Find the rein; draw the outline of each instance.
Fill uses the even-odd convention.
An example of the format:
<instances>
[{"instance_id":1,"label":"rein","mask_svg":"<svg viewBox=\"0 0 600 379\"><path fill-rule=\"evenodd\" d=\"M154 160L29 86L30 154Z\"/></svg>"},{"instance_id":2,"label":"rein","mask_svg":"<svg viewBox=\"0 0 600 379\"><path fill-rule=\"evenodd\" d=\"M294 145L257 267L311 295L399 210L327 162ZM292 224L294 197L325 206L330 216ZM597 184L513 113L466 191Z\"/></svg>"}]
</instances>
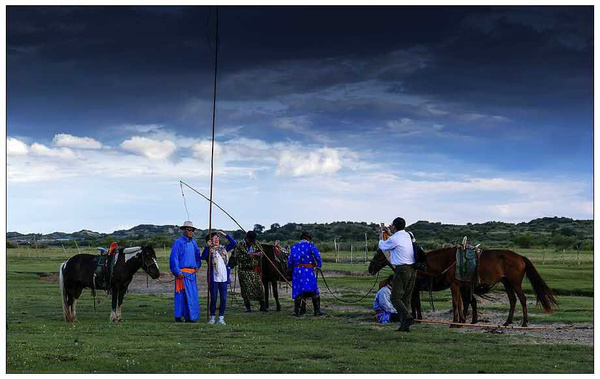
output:
<instances>
[{"instance_id":1,"label":"rein","mask_svg":"<svg viewBox=\"0 0 600 379\"><path fill-rule=\"evenodd\" d=\"M359 299L355 301L349 301L338 298L332 291L327 282L323 274L322 270L318 270L321 274L321 276L326 287L330 294L338 301L344 303L353 304L351 303L356 303L363 300L365 298L370 294L377 283L379 278L379 270L378 272L375 281L369 291L363 296Z\"/></svg>"}]
</instances>

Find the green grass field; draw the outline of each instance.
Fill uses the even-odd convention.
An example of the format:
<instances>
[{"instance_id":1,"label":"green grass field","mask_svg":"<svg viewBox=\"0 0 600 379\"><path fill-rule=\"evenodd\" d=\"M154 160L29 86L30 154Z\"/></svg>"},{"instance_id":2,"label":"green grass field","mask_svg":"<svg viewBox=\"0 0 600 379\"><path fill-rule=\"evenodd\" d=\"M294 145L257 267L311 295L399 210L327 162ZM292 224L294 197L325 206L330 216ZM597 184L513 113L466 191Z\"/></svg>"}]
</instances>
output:
<instances>
[{"instance_id":1,"label":"green grass field","mask_svg":"<svg viewBox=\"0 0 600 379\"><path fill-rule=\"evenodd\" d=\"M109 322L110 303L103 293L95 311L90 291L85 289L78 305L78 324L71 325L64 323L58 284L39 279L46 273L56 273L61 262L76 252L60 250L10 250L7 254L7 373L91 373L95 372L212 373L549 373L593 373L593 346L580 344L537 344L531 338L535 331L523 335L468 333L438 325L416 325L409 334L396 332L397 325L376 325L371 309L373 294L350 307L334 301L319 278L326 317L303 317L298 319L291 317L292 305L287 292L281 291L283 312L246 314L237 297L230 298L226 318L228 325L180 324L172 323L172 296L163 294L127 294L123 311L124 322L116 325ZM558 293L559 309L552 315L543 314L540 307L529 307L531 323L547 325L578 323L593 323L593 256L591 252L582 252L578 260L570 251L563 259L562 253L534 251L518 251L532 260L545 280ZM331 277L326 280L340 298L355 300L365 294L375 281L374 277L356 275L367 270L364 262L336 263L332 256L325 256L324 271L344 271L349 275ZM450 309L449 291L434 294L434 303L437 309ZM158 249L161 271L167 271L168 251ZM201 294L201 313L205 315L206 295ZM507 306L495 305L489 308L507 313ZM524 288L529 298L532 287L525 281ZM521 312L518 305L514 321L520 322ZM380 280L387 274L383 271Z\"/></svg>"}]
</instances>

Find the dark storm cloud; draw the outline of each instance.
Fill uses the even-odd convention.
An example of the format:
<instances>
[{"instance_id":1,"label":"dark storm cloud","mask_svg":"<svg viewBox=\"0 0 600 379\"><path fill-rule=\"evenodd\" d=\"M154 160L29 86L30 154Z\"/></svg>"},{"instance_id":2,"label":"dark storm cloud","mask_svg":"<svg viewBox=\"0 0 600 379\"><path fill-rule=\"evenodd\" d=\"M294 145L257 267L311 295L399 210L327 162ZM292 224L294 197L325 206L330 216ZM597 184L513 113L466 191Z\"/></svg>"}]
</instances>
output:
<instances>
[{"instance_id":1,"label":"dark storm cloud","mask_svg":"<svg viewBox=\"0 0 600 379\"><path fill-rule=\"evenodd\" d=\"M587 8L588 12L581 8L543 8L501 8L498 13L491 8L471 16L457 28L453 37L447 42L436 47L431 47L434 58L428 68L418 72L406 82L408 90L429 95L438 98L452 98L458 101L483 105L493 103L496 107L509 106L524 107L529 106L568 105L572 100L581 101L585 98L591 99L592 46L591 41L591 8ZM578 30L576 34L569 34L574 30Z\"/></svg>"},{"instance_id":2,"label":"dark storm cloud","mask_svg":"<svg viewBox=\"0 0 600 379\"><path fill-rule=\"evenodd\" d=\"M8 7L8 42L9 52L31 46L35 47L35 59L53 62L60 62L65 60L81 62L90 67L102 66L104 70L119 72L135 69L139 71L174 70L194 70L207 64L204 55L211 53L205 45L207 8L197 7L189 8L184 11L162 11L158 7L155 12L148 12L144 8L121 7Z\"/></svg>"},{"instance_id":3,"label":"dark storm cloud","mask_svg":"<svg viewBox=\"0 0 600 379\"><path fill-rule=\"evenodd\" d=\"M592 7L235 7L219 7L220 42L219 93L222 120L267 125L276 117L307 115L314 127L340 129L347 125L383 125L390 120L410 118L431 122L469 125L475 121L495 122L521 115L566 110L575 113L591 109L592 31ZM7 12L9 117L20 125L51 118L57 129L67 121L113 124L119 121L196 125L198 115L207 111L212 89L213 52L207 40L214 41L215 9L208 7L10 7ZM194 98L206 106L194 108ZM25 116L33 105L38 112Z\"/></svg>"}]
</instances>

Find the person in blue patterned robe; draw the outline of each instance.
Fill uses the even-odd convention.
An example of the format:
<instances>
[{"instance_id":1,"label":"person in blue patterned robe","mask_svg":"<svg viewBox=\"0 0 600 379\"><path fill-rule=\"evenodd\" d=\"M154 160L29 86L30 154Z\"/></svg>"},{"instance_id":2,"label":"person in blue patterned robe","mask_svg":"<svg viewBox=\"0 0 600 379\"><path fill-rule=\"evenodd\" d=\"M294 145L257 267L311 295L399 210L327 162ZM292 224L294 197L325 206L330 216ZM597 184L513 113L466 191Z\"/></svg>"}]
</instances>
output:
<instances>
[{"instance_id":1,"label":"person in blue patterned robe","mask_svg":"<svg viewBox=\"0 0 600 379\"><path fill-rule=\"evenodd\" d=\"M292 297L294 300L294 316L300 316L301 312L302 301L310 297L312 300L315 316L320 316L324 314L320 309L320 294L314 269L320 270L322 265L321 255L315 245L311 241L312 239L310 233L304 232L300 235L301 241L293 245L288 260L288 266L292 271Z\"/></svg>"}]
</instances>

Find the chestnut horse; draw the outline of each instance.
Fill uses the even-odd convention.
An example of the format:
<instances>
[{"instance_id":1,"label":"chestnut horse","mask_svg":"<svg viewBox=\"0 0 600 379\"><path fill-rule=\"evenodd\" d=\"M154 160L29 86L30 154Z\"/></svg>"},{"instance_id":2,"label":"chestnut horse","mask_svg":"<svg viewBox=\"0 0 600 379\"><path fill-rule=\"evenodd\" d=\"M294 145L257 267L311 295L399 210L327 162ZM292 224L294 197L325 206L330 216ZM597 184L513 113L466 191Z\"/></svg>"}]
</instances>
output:
<instances>
[{"instance_id":1,"label":"chestnut horse","mask_svg":"<svg viewBox=\"0 0 600 379\"><path fill-rule=\"evenodd\" d=\"M522 306L523 314L522 326L527 326L528 320L526 298L522 289L522 282L525 274L532 285L534 294L546 313L552 313L554 307L557 303L551 290L541 277L531 261L525 257L509 250L484 250L480 256L479 267L479 289L476 288L475 292L486 291L499 282L503 284L509 300L510 306L508 318L504 325L512 324L516 303L517 296ZM452 247L434 250L426 254L428 272L417 272L422 276L438 277L445 276L445 282L450 284L453 300L453 321L464 323L466 318L462 308L462 300L460 300L460 292L465 282L460 282L454 279L456 263L456 247ZM374 275L389 262L382 251L378 249L369 267L369 273Z\"/></svg>"}]
</instances>

